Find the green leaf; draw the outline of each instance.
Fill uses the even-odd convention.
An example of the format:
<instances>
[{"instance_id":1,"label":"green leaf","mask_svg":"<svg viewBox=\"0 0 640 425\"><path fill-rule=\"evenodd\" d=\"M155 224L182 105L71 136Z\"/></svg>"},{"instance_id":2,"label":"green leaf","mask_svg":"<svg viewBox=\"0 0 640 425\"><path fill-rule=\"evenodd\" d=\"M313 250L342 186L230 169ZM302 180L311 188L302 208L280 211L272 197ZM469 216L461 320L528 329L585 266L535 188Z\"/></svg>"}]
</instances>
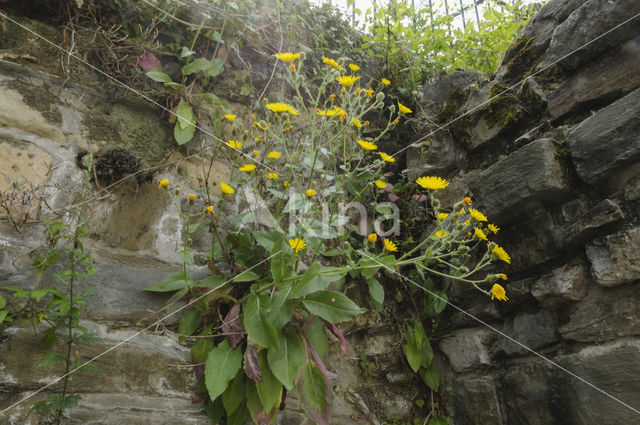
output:
<instances>
[{"instance_id":1,"label":"green leaf","mask_svg":"<svg viewBox=\"0 0 640 425\"><path fill-rule=\"evenodd\" d=\"M180 145L184 144L190 141L193 137L195 133L195 127L191 126L186 129L182 130L177 122L174 128L174 137L177 143Z\"/></svg>"},{"instance_id":2,"label":"green leaf","mask_svg":"<svg viewBox=\"0 0 640 425\"><path fill-rule=\"evenodd\" d=\"M367 281L370 295L377 310L380 311L382 308L384 302L385 292L383 287L377 279L372 278Z\"/></svg>"},{"instance_id":3,"label":"green leaf","mask_svg":"<svg viewBox=\"0 0 640 425\"><path fill-rule=\"evenodd\" d=\"M263 380L255 383L260 400L265 412L270 412L275 407L279 406L281 401L282 389L282 385L274 375L268 364L268 362L265 350L260 351L258 360Z\"/></svg>"},{"instance_id":4,"label":"green leaf","mask_svg":"<svg viewBox=\"0 0 640 425\"><path fill-rule=\"evenodd\" d=\"M157 82L168 83L173 82L170 76L163 72L151 71L152 72L147 72L146 75L153 80Z\"/></svg>"},{"instance_id":5,"label":"green leaf","mask_svg":"<svg viewBox=\"0 0 640 425\"><path fill-rule=\"evenodd\" d=\"M330 267L324 267L319 264L314 262L305 272L301 278L294 286L292 293L292 297L297 298L305 296L311 293L327 289L331 283L342 279L344 274L338 268ZM319 274L322 273L329 273L336 270L336 274Z\"/></svg>"},{"instance_id":6,"label":"green leaf","mask_svg":"<svg viewBox=\"0 0 640 425\"><path fill-rule=\"evenodd\" d=\"M210 351L214 348L214 344L212 340L208 339L199 339L194 344L191 349L191 358L194 363L201 363L205 362Z\"/></svg>"},{"instance_id":7,"label":"green leaf","mask_svg":"<svg viewBox=\"0 0 640 425\"><path fill-rule=\"evenodd\" d=\"M205 405L205 412L207 416L210 420L212 424L218 424L222 418L225 412L225 410L221 399L211 400L207 398Z\"/></svg>"},{"instance_id":8,"label":"green leaf","mask_svg":"<svg viewBox=\"0 0 640 425\"><path fill-rule=\"evenodd\" d=\"M210 397L213 401L222 394L226 389L230 381L234 378L241 366L242 360L242 353L240 347L233 349L225 338L216 348L214 348L208 355L205 365L205 383Z\"/></svg>"},{"instance_id":9,"label":"green leaf","mask_svg":"<svg viewBox=\"0 0 640 425\"><path fill-rule=\"evenodd\" d=\"M271 298L271 308L267 316L267 320L278 332L290 321L293 314L293 300L289 299L288 296L291 290L291 286L285 288L276 290Z\"/></svg>"},{"instance_id":10,"label":"green leaf","mask_svg":"<svg viewBox=\"0 0 640 425\"><path fill-rule=\"evenodd\" d=\"M281 239L275 243L271 252L272 257L270 261L271 265L270 268L273 279L277 282L282 281L288 274L291 268L291 264L289 257L285 254L284 245L284 241Z\"/></svg>"},{"instance_id":11,"label":"green leaf","mask_svg":"<svg viewBox=\"0 0 640 425\"><path fill-rule=\"evenodd\" d=\"M259 275L251 271L246 271L241 274L237 275L233 280L233 282L241 283L244 282L250 282L259 279L260 277Z\"/></svg>"},{"instance_id":12,"label":"green leaf","mask_svg":"<svg viewBox=\"0 0 640 425\"><path fill-rule=\"evenodd\" d=\"M355 303L342 293L334 291L320 291L308 295L302 302L310 312L334 324L350 320L354 318L365 311L365 309L358 307Z\"/></svg>"},{"instance_id":13,"label":"green leaf","mask_svg":"<svg viewBox=\"0 0 640 425\"><path fill-rule=\"evenodd\" d=\"M202 315L199 311L193 308L188 308L185 312L181 318L179 324L178 332L183 335L191 336L195 331L200 323Z\"/></svg>"},{"instance_id":14,"label":"green leaf","mask_svg":"<svg viewBox=\"0 0 640 425\"><path fill-rule=\"evenodd\" d=\"M439 378L435 363L431 363L431 364L428 368L424 368L424 367L420 369L419 374L425 383L432 389L437 392L439 387Z\"/></svg>"},{"instance_id":15,"label":"green leaf","mask_svg":"<svg viewBox=\"0 0 640 425\"><path fill-rule=\"evenodd\" d=\"M178 252L178 256L183 262L187 264L192 265L194 264L194 254L192 250L190 249L185 249Z\"/></svg>"},{"instance_id":16,"label":"green leaf","mask_svg":"<svg viewBox=\"0 0 640 425\"><path fill-rule=\"evenodd\" d=\"M231 416L241 404L244 400L245 396L245 374L241 369L233 380L231 384L222 395L222 399L227 415L227 416Z\"/></svg>"},{"instance_id":17,"label":"green leaf","mask_svg":"<svg viewBox=\"0 0 640 425\"><path fill-rule=\"evenodd\" d=\"M277 332L273 326L266 321L266 314L270 309L270 300L268 295L261 295L251 294L248 298L247 303L243 306L244 318L244 326L247 331L248 337L262 347L271 348L277 347L278 343L278 339Z\"/></svg>"},{"instance_id":18,"label":"green leaf","mask_svg":"<svg viewBox=\"0 0 640 425\"><path fill-rule=\"evenodd\" d=\"M211 65L208 59L202 58L198 58L183 67L182 70L183 74L188 75L202 71L205 71Z\"/></svg>"},{"instance_id":19,"label":"green leaf","mask_svg":"<svg viewBox=\"0 0 640 425\"><path fill-rule=\"evenodd\" d=\"M270 252L272 251L274 246L277 241L284 239L284 235L280 232L276 230L271 230L267 231L254 231L253 235L256 240L257 244L265 249Z\"/></svg>"},{"instance_id":20,"label":"green leaf","mask_svg":"<svg viewBox=\"0 0 640 425\"><path fill-rule=\"evenodd\" d=\"M205 221L203 221L189 225L187 231L189 232L187 233L192 233L196 231L197 229L202 227L206 227L210 226L210 223Z\"/></svg>"},{"instance_id":21,"label":"green leaf","mask_svg":"<svg viewBox=\"0 0 640 425\"><path fill-rule=\"evenodd\" d=\"M219 274L213 274L201 280L195 282L192 286L199 286L211 288L220 288L223 284L229 280L226 276Z\"/></svg>"},{"instance_id":22,"label":"green leaf","mask_svg":"<svg viewBox=\"0 0 640 425\"><path fill-rule=\"evenodd\" d=\"M160 283L155 285L148 286L143 290L154 292L169 292L188 287L193 285L193 282L190 278L188 274L183 271L179 271L168 276Z\"/></svg>"},{"instance_id":23,"label":"green leaf","mask_svg":"<svg viewBox=\"0 0 640 425\"><path fill-rule=\"evenodd\" d=\"M2 324L5 320L7 318L8 312L7 310L1 310L0 313L0 324Z\"/></svg>"},{"instance_id":24,"label":"green leaf","mask_svg":"<svg viewBox=\"0 0 640 425\"><path fill-rule=\"evenodd\" d=\"M38 364L38 366L45 366L53 364L65 362L66 358L62 355L57 353L49 353L43 356Z\"/></svg>"},{"instance_id":25,"label":"green leaf","mask_svg":"<svg viewBox=\"0 0 640 425\"><path fill-rule=\"evenodd\" d=\"M222 72L224 68L225 61L219 58L215 58L210 61L209 67L208 67L205 72L205 76L211 78L215 77L222 73Z\"/></svg>"},{"instance_id":26,"label":"green leaf","mask_svg":"<svg viewBox=\"0 0 640 425\"><path fill-rule=\"evenodd\" d=\"M407 342L405 348L405 354L408 362L412 370L417 373L420 368L422 364L422 337L418 334L417 336L414 329L408 327L406 336Z\"/></svg>"},{"instance_id":27,"label":"green leaf","mask_svg":"<svg viewBox=\"0 0 640 425\"><path fill-rule=\"evenodd\" d=\"M324 357L328 354L329 348L329 340L325 331L325 327L321 320L316 317L306 331L305 331L304 335L307 340L314 348L320 357Z\"/></svg>"},{"instance_id":28,"label":"green leaf","mask_svg":"<svg viewBox=\"0 0 640 425\"><path fill-rule=\"evenodd\" d=\"M6 300L1 294L0 296L0 309L4 308L7 304Z\"/></svg>"},{"instance_id":29,"label":"green leaf","mask_svg":"<svg viewBox=\"0 0 640 425\"><path fill-rule=\"evenodd\" d=\"M302 342L295 331L290 329L280 339L278 350L273 349L268 351L268 360L271 370L276 377L285 387L289 392L293 387L295 382L306 362L306 357L304 348Z\"/></svg>"},{"instance_id":30,"label":"green leaf","mask_svg":"<svg viewBox=\"0 0 640 425\"><path fill-rule=\"evenodd\" d=\"M249 415L249 411L244 403L231 415L227 419L226 425L245 425L246 422Z\"/></svg>"},{"instance_id":31,"label":"green leaf","mask_svg":"<svg viewBox=\"0 0 640 425\"><path fill-rule=\"evenodd\" d=\"M320 412L324 410L328 400L328 396L326 388L326 383L323 375L320 370L312 366L310 362L308 362L304 369L303 375L301 379L301 392L304 399L304 403L306 407Z\"/></svg>"},{"instance_id":32,"label":"green leaf","mask_svg":"<svg viewBox=\"0 0 640 425\"><path fill-rule=\"evenodd\" d=\"M194 118L193 114L189 105L185 100L181 99L176 109L177 120L177 124L179 124L180 129L185 129L194 122Z\"/></svg>"},{"instance_id":33,"label":"green leaf","mask_svg":"<svg viewBox=\"0 0 640 425\"><path fill-rule=\"evenodd\" d=\"M439 417L435 417L429 421L428 425L451 425L451 422L449 418L438 416Z\"/></svg>"}]
</instances>

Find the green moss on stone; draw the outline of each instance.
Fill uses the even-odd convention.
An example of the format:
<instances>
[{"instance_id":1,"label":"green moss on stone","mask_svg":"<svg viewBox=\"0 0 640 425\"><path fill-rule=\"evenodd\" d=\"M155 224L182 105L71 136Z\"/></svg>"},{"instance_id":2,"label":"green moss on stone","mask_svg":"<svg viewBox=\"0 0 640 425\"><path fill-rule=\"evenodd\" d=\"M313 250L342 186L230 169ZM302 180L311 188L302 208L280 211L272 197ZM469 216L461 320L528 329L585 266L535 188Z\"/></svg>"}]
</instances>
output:
<instances>
[{"instance_id":1,"label":"green moss on stone","mask_svg":"<svg viewBox=\"0 0 640 425\"><path fill-rule=\"evenodd\" d=\"M498 127L504 129L510 128L524 118L524 112L520 106L516 96L510 91L503 93L509 87L501 83L497 82L490 88L490 98L496 98L490 101L488 108L488 114L486 119L488 127Z\"/></svg>"}]
</instances>

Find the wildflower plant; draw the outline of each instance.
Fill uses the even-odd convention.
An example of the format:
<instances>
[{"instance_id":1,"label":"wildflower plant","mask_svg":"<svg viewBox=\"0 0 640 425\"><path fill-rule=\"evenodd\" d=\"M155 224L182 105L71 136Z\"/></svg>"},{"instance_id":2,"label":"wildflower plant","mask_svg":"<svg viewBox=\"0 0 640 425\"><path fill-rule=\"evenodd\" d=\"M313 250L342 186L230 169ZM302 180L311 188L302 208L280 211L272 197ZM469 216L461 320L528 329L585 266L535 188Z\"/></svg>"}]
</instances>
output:
<instances>
[{"instance_id":1,"label":"wildflower plant","mask_svg":"<svg viewBox=\"0 0 640 425\"><path fill-rule=\"evenodd\" d=\"M377 220L385 220L390 209L385 203L395 190L384 167L395 161L393 156L378 150L383 136L412 111L402 104L385 106L381 89L386 82L360 78L358 65L323 56L321 78L314 87L305 80L304 53L278 53L275 58L282 63L288 88L282 99L265 99L251 119L234 119L233 140L220 144L215 155L226 154L231 166L229 181L219 182L220 195L211 194L206 184L197 194L183 195L169 182L161 181L159 187L172 199L186 225L182 250L183 268L147 290L158 292L176 292L170 301L191 300L179 324L180 339L195 337L191 357L196 365L198 398L206 403L206 412L214 423L225 416L227 423L240 424L250 417L256 424L272 423L290 391L295 390L305 411L318 424L329 424L330 407L330 375L324 363L328 345L327 331L339 339L346 353L351 352L337 324L351 320L365 311L344 293L347 285L367 284L373 307L382 309L386 292L379 279L385 270L400 272L413 267L421 277L436 276L468 283L487 296L506 301L506 292L496 281L506 275L480 275L492 262L511 261L506 251L488 239L499 228L485 226L487 219L479 211L469 208L470 200L459 201L447 214L434 194L449 184L444 178L424 175L415 184L432 207L436 219L425 238L412 246L378 229L355 231L346 212L349 205L368 205ZM437 386L437 374L427 351L428 339L417 323L407 334L406 354L412 368L433 388ZM211 247L206 256L211 275L195 281L188 270L196 263L191 234L203 227L210 229ZM374 135L365 117L373 111L383 111L387 122ZM227 215L229 204L245 205L243 212ZM441 294L438 313L446 306L446 294ZM482 252L474 262L470 251L475 249Z\"/></svg>"}]
</instances>

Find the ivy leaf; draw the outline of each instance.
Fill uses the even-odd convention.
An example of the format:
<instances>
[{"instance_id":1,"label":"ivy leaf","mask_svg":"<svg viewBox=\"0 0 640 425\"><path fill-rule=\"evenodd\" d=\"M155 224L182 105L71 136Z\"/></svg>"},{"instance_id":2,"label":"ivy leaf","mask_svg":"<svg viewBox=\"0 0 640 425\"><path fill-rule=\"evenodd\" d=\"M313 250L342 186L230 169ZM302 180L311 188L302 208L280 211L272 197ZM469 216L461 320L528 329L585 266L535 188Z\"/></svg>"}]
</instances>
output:
<instances>
[{"instance_id":1,"label":"ivy leaf","mask_svg":"<svg viewBox=\"0 0 640 425\"><path fill-rule=\"evenodd\" d=\"M327 385L322 373L308 362L304 369L303 375L297 387L298 392L300 395L300 399L310 417L320 425L328 425L329 415L329 407Z\"/></svg>"},{"instance_id":2,"label":"ivy leaf","mask_svg":"<svg viewBox=\"0 0 640 425\"><path fill-rule=\"evenodd\" d=\"M269 350L267 356L270 368L277 379L284 385L286 389L290 391L293 387L306 361L305 351L302 343L296 332L290 328L280 339L278 350Z\"/></svg>"},{"instance_id":3,"label":"ivy leaf","mask_svg":"<svg viewBox=\"0 0 640 425\"><path fill-rule=\"evenodd\" d=\"M320 317L334 324L350 320L354 318L366 310L359 307L350 299L342 293L334 291L321 291L310 294L303 300L303 304L311 313Z\"/></svg>"},{"instance_id":4,"label":"ivy leaf","mask_svg":"<svg viewBox=\"0 0 640 425\"><path fill-rule=\"evenodd\" d=\"M265 350L263 350L259 353L258 360L262 373L263 382L256 382L255 385L262 405L266 412L271 411L274 407L278 407L281 401L282 391L282 385L278 379L274 375L268 364L267 356Z\"/></svg>"},{"instance_id":5,"label":"ivy leaf","mask_svg":"<svg viewBox=\"0 0 640 425\"><path fill-rule=\"evenodd\" d=\"M242 354L239 348L233 349L225 339L217 347L210 351L205 364L205 383L211 400L215 400L219 396L225 391L230 381L234 378L241 366L242 360Z\"/></svg>"},{"instance_id":6,"label":"ivy leaf","mask_svg":"<svg viewBox=\"0 0 640 425\"><path fill-rule=\"evenodd\" d=\"M244 316L244 325L249 338L250 338L262 347L270 348L277 347L278 343L277 331L266 319L266 314L270 309L270 301L268 295L261 295L251 294L243 308Z\"/></svg>"},{"instance_id":7,"label":"ivy leaf","mask_svg":"<svg viewBox=\"0 0 640 425\"><path fill-rule=\"evenodd\" d=\"M222 395L222 399L223 403L227 416L231 416L236 410L244 400L245 396L245 375L240 370L238 373L231 383L231 384Z\"/></svg>"},{"instance_id":8,"label":"ivy leaf","mask_svg":"<svg viewBox=\"0 0 640 425\"><path fill-rule=\"evenodd\" d=\"M177 290L185 288L193 285L193 282L190 278L188 274L183 271L179 271L168 276L164 279L158 284L149 286L143 289L152 292L168 292Z\"/></svg>"}]
</instances>

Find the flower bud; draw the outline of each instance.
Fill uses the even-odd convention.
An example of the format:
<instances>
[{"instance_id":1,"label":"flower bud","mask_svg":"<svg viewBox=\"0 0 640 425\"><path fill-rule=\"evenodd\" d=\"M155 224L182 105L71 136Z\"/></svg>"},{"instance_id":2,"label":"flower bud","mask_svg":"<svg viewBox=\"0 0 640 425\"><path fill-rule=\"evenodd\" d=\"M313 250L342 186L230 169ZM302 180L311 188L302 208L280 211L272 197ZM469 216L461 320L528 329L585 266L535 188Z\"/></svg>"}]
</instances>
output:
<instances>
[{"instance_id":1,"label":"flower bud","mask_svg":"<svg viewBox=\"0 0 640 425\"><path fill-rule=\"evenodd\" d=\"M385 94L382 92L378 92L376 95L376 101L379 102L383 101L385 97Z\"/></svg>"},{"instance_id":2,"label":"flower bud","mask_svg":"<svg viewBox=\"0 0 640 425\"><path fill-rule=\"evenodd\" d=\"M432 204L434 208L439 209L440 207L440 201L436 198L435 197L432 201Z\"/></svg>"},{"instance_id":3,"label":"flower bud","mask_svg":"<svg viewBox=\"0 0 640 425\"><path fill-rule=\"evenodd\" d=\"M394 106L393 104L389 106L389 109L392 115L394 113L396 109L395 104Z\"/></svg>"}]
</instances>

